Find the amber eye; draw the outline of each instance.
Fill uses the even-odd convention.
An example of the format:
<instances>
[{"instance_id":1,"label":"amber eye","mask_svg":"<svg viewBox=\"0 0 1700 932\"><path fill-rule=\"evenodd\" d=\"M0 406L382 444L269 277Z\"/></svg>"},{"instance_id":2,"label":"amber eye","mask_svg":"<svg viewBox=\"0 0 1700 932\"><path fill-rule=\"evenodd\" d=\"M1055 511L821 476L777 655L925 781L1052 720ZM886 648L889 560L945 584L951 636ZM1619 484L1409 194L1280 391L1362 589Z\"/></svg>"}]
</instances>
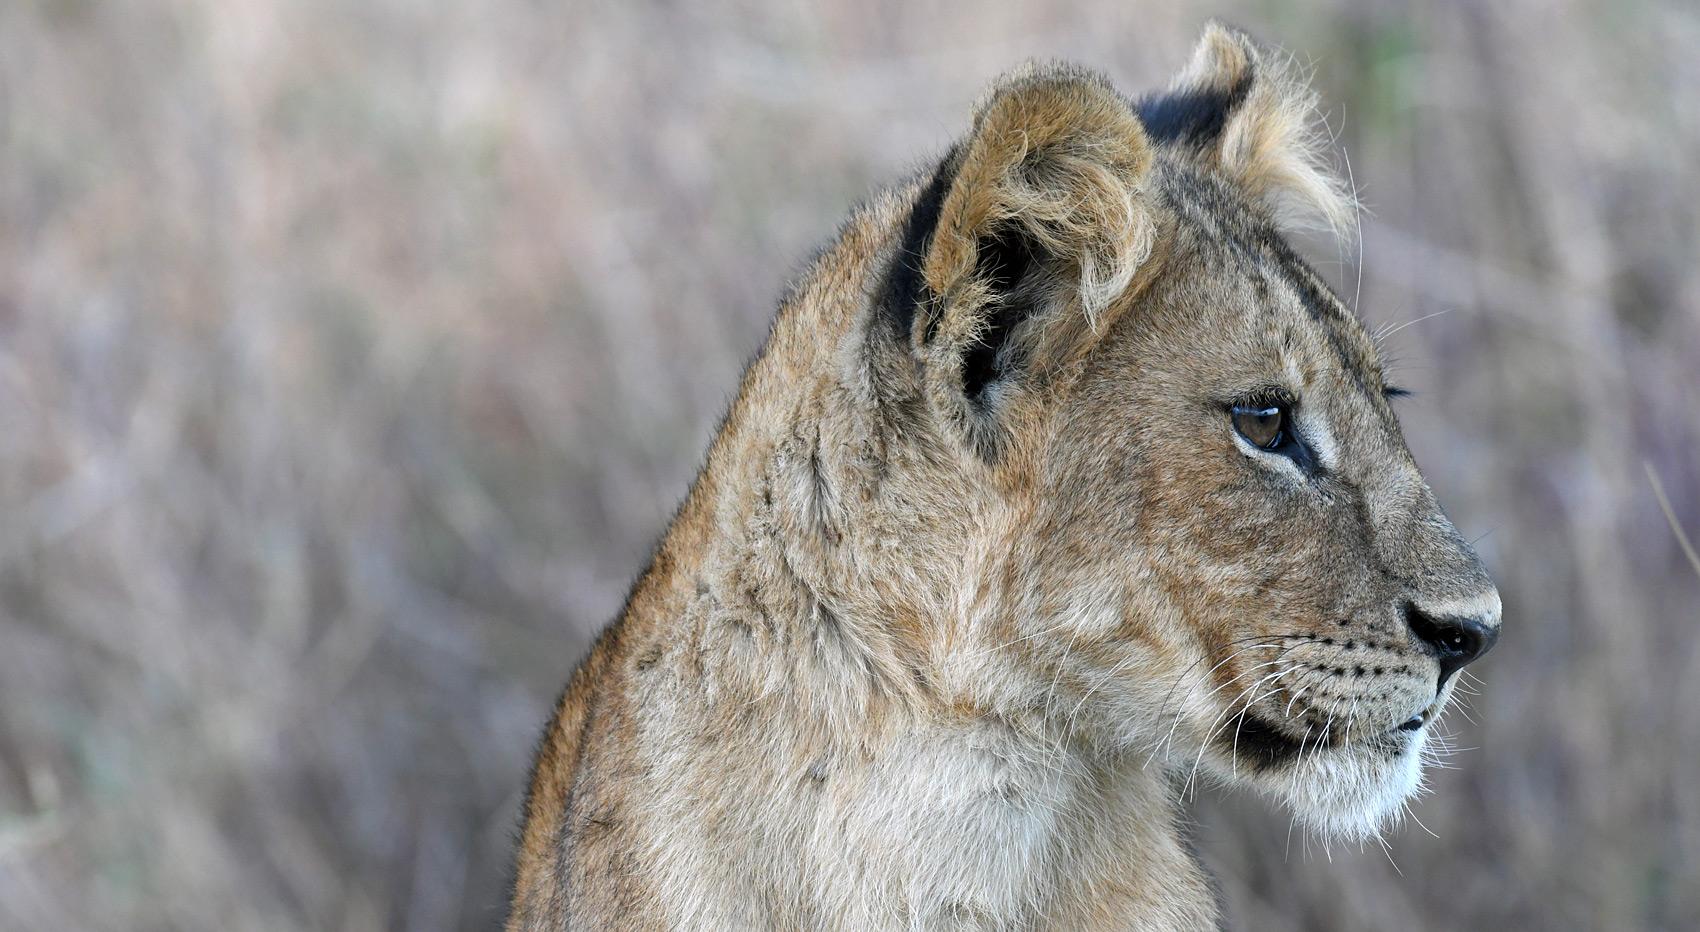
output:
<instances>
[{"instance_id":1,"label":"amber eye","mask_svg":"<svg viewBox=\"0 0 1700 932\"><path fill-rule=\"evenodd\" d=\"M1231 410L1232 421L1238 433L1253 445L1266 450L1276 450L1285 441L1287 416L1285 405L1235 405Z\"/></svg>"}]
</instances>

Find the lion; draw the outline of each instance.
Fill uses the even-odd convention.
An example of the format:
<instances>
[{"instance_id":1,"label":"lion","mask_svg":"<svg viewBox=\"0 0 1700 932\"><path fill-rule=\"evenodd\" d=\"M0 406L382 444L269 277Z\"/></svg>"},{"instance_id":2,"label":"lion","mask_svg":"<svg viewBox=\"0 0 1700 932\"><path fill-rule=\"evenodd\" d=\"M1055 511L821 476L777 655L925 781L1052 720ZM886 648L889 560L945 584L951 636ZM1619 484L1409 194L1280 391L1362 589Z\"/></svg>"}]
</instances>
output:
<instances>
[{"instance_id":1,"label":"lion","mask_svg":"<svg viewBox=\"0 0 1700 932\"><path fill-rule=\"evenodd\" d=\"M691 488L625 606L573 673L540 746L525 808L508 929L1212 929L1221 919L1211 883L1182 829L1189 786L1206 779L1272 796L1315 833L1358 840L1385 830L1422 782L1423 747L1463 668L1495 643L1502 606L1483 565L1438 506L1404 442L1376 345L1344 304L1286 239L1309 224L1350 232L1354 196L1328 166L1313 93L1288 59L1214 23L1169 89L1130 101L1095 73L1068 65L1028 66L996 82L977 106L969 132L917 178L861 207L783 301Z\"/></svg>"}]
</instances>

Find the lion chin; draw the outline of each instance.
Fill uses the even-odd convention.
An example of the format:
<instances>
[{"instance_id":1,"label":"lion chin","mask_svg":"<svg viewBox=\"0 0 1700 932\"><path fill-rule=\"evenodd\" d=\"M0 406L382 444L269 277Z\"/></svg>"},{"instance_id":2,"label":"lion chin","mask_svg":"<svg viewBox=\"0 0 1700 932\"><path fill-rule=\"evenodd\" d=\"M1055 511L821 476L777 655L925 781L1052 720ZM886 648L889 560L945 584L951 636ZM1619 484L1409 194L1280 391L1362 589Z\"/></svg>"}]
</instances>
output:
<instances>
[{"instance_id":1,"label":"lion chin","mask_svg":"<svg viewBox=\"0 0 1700 932\"><path fill-rule=\"evenodd\" d=\"M1286 766L1253 773L1232 765L1212 764L1212 775L1224 784L1245 786L1280 804L1291 813L1297 824L1321 840L1360 843L1375 840L1397 826L1408 812L1407 803L1425 789L1423 759L1428 729L1426 725L1414 731L1389 733L1370 740L1301 754Z\"/></svg>"},{"instance_id":2,"label":"lion chin","mask_svg":"<svg viewBox=\"0 0 1700 932\"><path fill-rule=\"evenodd\" d=\"M1396 825L1404 814L1406 802L1423 789L1420 736L1403 751L1390 759L1352 751L1313 758L1300 765L1277 792L1302 824L1322 836L1356 842L1371 840Z\"/></svg>"}]
</instances>

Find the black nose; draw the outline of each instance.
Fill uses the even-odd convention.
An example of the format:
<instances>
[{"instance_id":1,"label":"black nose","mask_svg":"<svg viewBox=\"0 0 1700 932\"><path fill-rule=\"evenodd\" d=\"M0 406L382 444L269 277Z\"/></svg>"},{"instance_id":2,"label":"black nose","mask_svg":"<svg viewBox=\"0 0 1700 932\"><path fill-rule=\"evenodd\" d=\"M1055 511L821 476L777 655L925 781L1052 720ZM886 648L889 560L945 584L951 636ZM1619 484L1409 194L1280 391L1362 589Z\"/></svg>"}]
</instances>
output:
<instances>
[{"instance_id":1,"label":"black nose","mask_svg":"<svg viewBox=\"0 0 1700 932\"><path fill-rule=\"evenodd\" d=\"M1478 618L1458 617L1439 617L1428 614L1412 603L1405 603L1404 608L1405 618L1412 632L1436 657L1440 666L1438 685L1442 687L1454 672L1482 656L1493 646L1498 636L1498 628Z\"/></svg>"}]
</instances>

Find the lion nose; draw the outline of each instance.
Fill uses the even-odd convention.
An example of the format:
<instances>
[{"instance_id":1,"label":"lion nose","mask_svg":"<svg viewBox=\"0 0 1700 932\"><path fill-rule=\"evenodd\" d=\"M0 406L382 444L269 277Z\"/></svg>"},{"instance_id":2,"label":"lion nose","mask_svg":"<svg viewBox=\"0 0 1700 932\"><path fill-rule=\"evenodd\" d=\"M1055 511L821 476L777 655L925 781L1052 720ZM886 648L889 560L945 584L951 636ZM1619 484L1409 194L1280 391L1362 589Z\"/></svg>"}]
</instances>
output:
<instances>
[{"instance_id":1,"label":"lion nose","mask_svg":"<svg viewBox=\"0 0 1700 932\"><path fill-rule=\"evenodd\" d=\"M1485 654L1496 642L1499 632L1497 612L1489 617L1425 611L1414 603L1406 602L1403 611L1409 628L1437 659L1440 667L1437 689L1443 687L1453 673Z\"/></svg>"}]
</instances>

